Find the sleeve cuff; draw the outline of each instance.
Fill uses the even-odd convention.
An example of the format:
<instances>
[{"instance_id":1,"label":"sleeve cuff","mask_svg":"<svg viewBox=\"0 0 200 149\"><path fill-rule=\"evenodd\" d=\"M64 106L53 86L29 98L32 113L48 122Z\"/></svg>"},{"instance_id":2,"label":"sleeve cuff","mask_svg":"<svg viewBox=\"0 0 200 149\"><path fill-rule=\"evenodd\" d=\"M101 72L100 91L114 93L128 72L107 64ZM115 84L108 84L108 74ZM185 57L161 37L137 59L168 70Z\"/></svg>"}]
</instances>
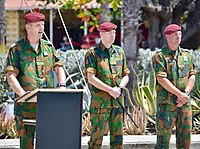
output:
<instances>
[{"instance_id":1,"label":"sleeve cuff","mask_svg":"<svg viewBox=\"0 0 200 149\"><path fill-rule=\"evenodd\" d=\"M96 74L96 69L90 67L86 69L86 73L89 73Z\"/></svg>"},{"instance_id":2,"label":"sleeve cuff","mask_svg":"<svg viewBox=\"0 0 200 149\"><path fill-rule=\"evenodd\" d=\"M54 66L54 67L59 66L63 66L63 63L59 61L55 63Z\"/></svg>"},{"instance_id":3,"label":"sleeve cuff","mask_svg":"<svg viewBox=\"0 0 200 149\"><path fill-rule=\"evenodd\" d=\"M191 70L189 74L189 76L195 75L196 73L196 71L195 70Z\"/></svg>"},{"instance_id":4,"label":"sleeve cuff","mask_svg":"<svg viewBox=\"0 0 200 149\"><path fill-rule=\"evenodd\" d=\"M19 73L19 70L16 68L12 66L8 66L5 71L7 73L9 71L11 71L15 73L17 77Z\"/></svg>"},{"instance_id":5,"label":"sleeve cuff","mask_svg":"<svg viewBox=\"0 0 200 149\"><path fill-rule=\"evenodd\" d=\"M165 72L161 72L157 73L156 77L161 77L166 78L167 77L167 73Z\"/></svg>"},{"instance_id":6,"label":"sleeve cuff","mask_svg":"<svg viewBox=\"0 0 200 149\"><path fill-rule=\"evenodd\" d=\"M130 74L130 70L127 68L125 68L123 72L123 76L128 75L126 74Z\"/></svg>"}]
</instances>

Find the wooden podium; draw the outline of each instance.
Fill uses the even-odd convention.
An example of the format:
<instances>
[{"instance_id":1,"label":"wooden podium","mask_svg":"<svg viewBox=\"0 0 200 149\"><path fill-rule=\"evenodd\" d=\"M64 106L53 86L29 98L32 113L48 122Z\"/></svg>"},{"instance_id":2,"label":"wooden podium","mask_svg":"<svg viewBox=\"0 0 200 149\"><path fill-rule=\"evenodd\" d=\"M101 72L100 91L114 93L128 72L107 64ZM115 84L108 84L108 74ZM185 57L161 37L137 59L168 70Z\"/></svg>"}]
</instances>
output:
<instances>
[{"instance_id":1,"label":"wooden podium","mask_svg":"<svg viewBox=\"0 0 200 149\"><path fill-rule=\"evenodd\" d=\"M82 101L83 89L37 89L26 94L17 100L18 103L23 102L37 102L36 126L36 149L62 149L66 148L75 149L81 149L81 140L82 118Z\"/></svg>"}]
</instances>

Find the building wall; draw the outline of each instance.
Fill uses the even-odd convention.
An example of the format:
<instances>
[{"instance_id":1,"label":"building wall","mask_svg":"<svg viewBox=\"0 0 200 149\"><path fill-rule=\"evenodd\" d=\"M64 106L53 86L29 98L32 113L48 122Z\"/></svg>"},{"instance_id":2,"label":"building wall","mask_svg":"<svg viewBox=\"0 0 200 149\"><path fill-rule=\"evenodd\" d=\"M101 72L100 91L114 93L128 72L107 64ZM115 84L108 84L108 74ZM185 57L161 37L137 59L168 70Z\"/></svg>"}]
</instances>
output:
<instances>
[{"instance_id":1,"label":"building wall","mask_svg":"<svg viewBox=\"0 0 200 149\"><path fill-rule=\"evenodd\" d=\"M6 42L6 46L8 46L8 47L13 44L13 42L17 40L19 36L19 13L15 11L6 11L6 21L7 27Z\"/></svg>"},{"instance_id":2,"label":"building wall","mask_svg":"<svg viewBox=\"0 0 200 149\"><path fill-rule=\"evenodd\" d=\"M6 46L8 47L10 46L15 42L25 35L24 22L24 13L21 11L13 11L10 10L6 11L6 19L7 27L6 42Z\"/></svg>"}]
</instances>

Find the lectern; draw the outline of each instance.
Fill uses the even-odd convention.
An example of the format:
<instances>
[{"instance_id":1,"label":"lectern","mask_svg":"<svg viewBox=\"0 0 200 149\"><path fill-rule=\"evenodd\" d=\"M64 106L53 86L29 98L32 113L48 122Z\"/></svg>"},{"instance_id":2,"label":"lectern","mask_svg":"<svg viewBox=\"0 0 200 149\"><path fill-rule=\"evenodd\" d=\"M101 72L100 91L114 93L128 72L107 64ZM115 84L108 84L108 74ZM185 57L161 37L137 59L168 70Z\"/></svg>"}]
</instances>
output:
<instances>
[{"instance_id":1,"label":"lectern","mask_svg":"<svg viewBox=\"0 0 200 149\"><path fill-rule=\"evenodd\" d=\"M63 149L67 148L74 149L81 149L81 139L82 117L82 100L83 90L79 89L37 89L25 95L16 101L19 102L37 102L36 130L36 149Z\"/></svg>"}]
</instances>

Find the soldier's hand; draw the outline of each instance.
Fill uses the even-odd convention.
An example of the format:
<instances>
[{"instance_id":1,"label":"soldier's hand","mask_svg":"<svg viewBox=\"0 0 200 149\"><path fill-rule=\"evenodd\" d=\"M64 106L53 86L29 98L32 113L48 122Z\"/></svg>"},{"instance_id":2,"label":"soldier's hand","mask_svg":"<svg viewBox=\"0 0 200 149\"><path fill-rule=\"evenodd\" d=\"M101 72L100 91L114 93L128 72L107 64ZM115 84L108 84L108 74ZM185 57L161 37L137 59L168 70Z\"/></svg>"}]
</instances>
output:
<instances>
[{"instance_id":1,"label":"soldier's hand","mask_svg":"<svg viewBox=\"0 0 200 149\"><path fill-rule=\"evenodd\" d=\"M178 97L177 100L177 105L178 107L182 107L188 100L189 99L188 95L182 92L181 93Z\"/></svg>"},{"instance_id":2,"label":"soldier's hand","mask_svg":"<svg viewBox=\"0 0 200 149\"><path fill-rule=\"evenodd\" d=\"M176 100L177 104L177 107L182 107L184 104L185 103L181 100L177 98L177 102Z\"/></svg>"},{"instance_id":3,"label":"soldier's hand","mask_svg":"<svg viewBox=\"0 0 200 149\"><path fill-rule=\"evenodd\" d=\"M118 87L113 87L111 91L109 93L111 96L115 98L115 99L119 97L121 93L121 89Z\"/></svg>"},{"instance_id":4,"label":"soldier's hand","mask_svg":"<svg viewBox=\"0 0 200 149\"><path fill-rule=\"evenodd\" d=\"M58 88L60 89L66 89L66 87L62 86L60 87Z\"/></svg>"},{"instance_id":5,"label":"soldier's hand","mask_svg":"<svg viewBox=\"0 0 200 149\"><path fill-rule=\"evenodd\" d=\"M26 92L24 90L22 91L18 94L20 98L22 96L26 93Z\"/></svg>"}]
</instances>

